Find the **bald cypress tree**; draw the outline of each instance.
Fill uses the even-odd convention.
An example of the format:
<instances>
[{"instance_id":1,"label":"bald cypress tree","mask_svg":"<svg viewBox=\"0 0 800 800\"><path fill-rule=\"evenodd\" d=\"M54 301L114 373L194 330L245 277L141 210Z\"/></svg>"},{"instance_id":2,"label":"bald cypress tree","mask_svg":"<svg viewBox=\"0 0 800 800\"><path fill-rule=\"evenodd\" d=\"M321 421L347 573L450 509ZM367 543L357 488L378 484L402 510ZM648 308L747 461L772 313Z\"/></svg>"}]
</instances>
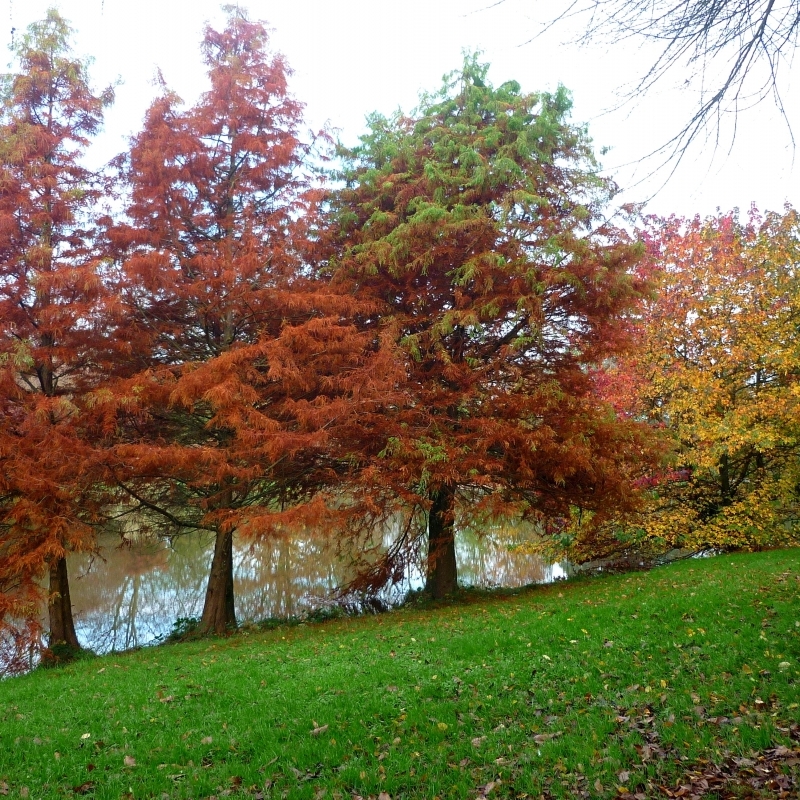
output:
<instances>
[{"instance_id":1,"label":"bald cypress tree","mask_svg":"<svg viewBox=\"0 0 800 800\"><path fill-rule=\"evenodd\" d=\"M51 642L78 648L71 607L65 557L69 551L93 548L93 488L97 455L84 430L83 399L103 379L97 355L105 346L99 311L105 299L96 232L103 182L82 164L87 147L102 125L104 107L114 98L110 90L98 94L90 86L86 64L72 53L70 27L53 9L44 20L32 24L14 48L17 71L3 76L0 115L0 401L2 408L0 444L0 585L12 589L0 596L0 615L30 612L42 573L49 575L48 605Z\"/></svg>"},{"instance_id":2,"label":"bald cypress tree","mask_svg":"<svg viewBox=\"0 0 800 800\"><path fill-rule=\"evenodd\" d=\"M366 328L394 330L403 361L405 399L362 431L360 454L371 467L362 474L364 493L399 499L412 510L406 535L410 551L420 539L427 539L427 588L438 598L457 586L454 530L458 521L516 515L551 524L580 507L600 517L636 502L630 481L642 459L642 429L615 416L594 390L592 370L625 348L625 316L638 294L631 272L641 249L603 216L616 189L611 181L600 177L586 130L569 123L569 93L524 93L514 81L494 88L487 79L488 66L469 56L462 69L447 77L441 92L426 95L412 115L373 116L359 146L344 154L346 161L333 209L340 236L335 268L339 280L352 282L355 293L378 305L381 311L360 321ZM378 581L398 572L388 565L369 574Z\"/></svg>"}]
</instances>

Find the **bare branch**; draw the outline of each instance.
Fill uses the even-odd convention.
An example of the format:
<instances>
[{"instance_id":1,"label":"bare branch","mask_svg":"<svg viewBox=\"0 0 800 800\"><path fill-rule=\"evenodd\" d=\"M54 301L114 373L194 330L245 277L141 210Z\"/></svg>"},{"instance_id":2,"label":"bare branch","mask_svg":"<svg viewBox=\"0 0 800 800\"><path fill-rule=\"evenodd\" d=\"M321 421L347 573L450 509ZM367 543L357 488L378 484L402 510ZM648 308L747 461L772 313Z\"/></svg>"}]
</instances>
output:
<instances>
[{"instance_id":1,"label":"bare branch","mask_svg":"<svg viewBox=\"0 0 800 800\"><path fill-rule=\"evenodd\" d=\"M634 39L656 43L662 49L648 70L622 94L618 108L634 101L681 68L687 68L700 79L701 87L697 108L677 133L642 159L661 159L654 172L667 167L672 175L692 143L705 134L719 144L722 121L726 115L732 115L734 122L731 147L736 137L736 119L740 111L749 109L771 96L786 124L793 144L794 138L779 87L780 68L784 62L791 61L800 33L800 0L600 0L571 0L563 12L550 21L531 41L564 20L585 17L584 28L575 41L580 44L603 43L616 47L623 41Z\"/></svg>"}]
</instances>

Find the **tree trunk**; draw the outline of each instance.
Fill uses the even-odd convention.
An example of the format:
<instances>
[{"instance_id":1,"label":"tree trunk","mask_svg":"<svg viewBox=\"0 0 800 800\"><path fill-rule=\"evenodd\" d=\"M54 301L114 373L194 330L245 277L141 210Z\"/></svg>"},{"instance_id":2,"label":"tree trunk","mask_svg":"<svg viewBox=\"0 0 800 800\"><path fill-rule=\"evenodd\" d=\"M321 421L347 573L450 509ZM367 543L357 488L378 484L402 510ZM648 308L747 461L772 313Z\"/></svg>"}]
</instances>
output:
<instances>
[{"instance_id":1,"label":"tree trunk","mask_svg":"<svg viewBox=\"0 0 800 800\"><path fill-rule=\"evenodd\" d=\"M448 487L441 487L432 494L432 506L429 513L428 526L428 556L426 590L433 598L438 599L457 590L457 572L454 530L454 491Z\"/></svg>"},{"instance_id":2,"label":"tree trunk","mask_svg":"<svg viewBox=\"0 0 800 800\"><path fill-rule=\"evenodd\" d=\"M720 487L723 505L729 505L731 500L731 491L730 470L729 455L726 453L721 456L719 465Z\"/></svg>"},{"instance_id":3,"label":"tree trunk","mask_svg":"<svg viewBox=\"0 0 800 800\"><path fill-rule=\"evenodd\" d=\"M209 575L203 611L198 631L201 634L224 634L231 628L235 628L237 624L235 613L233 574L233 531L225 532L217 531L213 558Z\"/></svg>"},{"instance_id":4,"label":"tree trunk","mask_svg":"<svg viewBox=\"0 0 800 800\"><path fill-rule=\"evenodd\" d=\"M70 597L66 558L63 557L50 562L49 575L49 593L48 606L50 631L49 636L49 648L59 645L75 650L80 650L80 645L75 630Z\"/></svg>"}]
</instances>

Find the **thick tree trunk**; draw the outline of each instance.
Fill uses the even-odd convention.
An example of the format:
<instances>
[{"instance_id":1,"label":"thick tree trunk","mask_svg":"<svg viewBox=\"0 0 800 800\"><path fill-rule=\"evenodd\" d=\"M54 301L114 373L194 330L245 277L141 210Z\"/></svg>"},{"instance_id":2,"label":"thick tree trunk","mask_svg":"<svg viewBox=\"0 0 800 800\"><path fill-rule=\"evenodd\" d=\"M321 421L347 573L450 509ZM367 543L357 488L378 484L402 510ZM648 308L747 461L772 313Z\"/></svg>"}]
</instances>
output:
<instances>
[{"instance_id":1,"label":"thick tree trunk","mask_svg":"<svg viewBox=\"0 0 800 800\"><path fill-rule=\"evenodd\" d=\"M441 487L432 494L432 504L428 521L428 555L426 589L437 600L457 590L457 572L454 530L454 491L447 487Z\"/></svg>"},{"instance_id":2,"label":"thick tree trunk","mask_svg":"<svg viewBox=\"0 0 800 800\"><path fill-rule=\"evenodd\" d=\"M79 651L80 647L74 625L70 596L66 558L61 558L50 562L49 575L49 595L48 606L50 631L49 636L49 644L51 648L58 645Z\"/></svg>"},{"instance_id":3,"label":"thick tree trunk","mask_svg":"<svg viewBox=\"0 0 800 800\"><path fill-rule=\"evenodd\" d=\"M216 535L214 553L209 575L203 611L198 631L202 634L214 633L223 634L237 625L234 601L233 566L233 530L226 533L218 531Z\"/></svg>"}]
</instances>

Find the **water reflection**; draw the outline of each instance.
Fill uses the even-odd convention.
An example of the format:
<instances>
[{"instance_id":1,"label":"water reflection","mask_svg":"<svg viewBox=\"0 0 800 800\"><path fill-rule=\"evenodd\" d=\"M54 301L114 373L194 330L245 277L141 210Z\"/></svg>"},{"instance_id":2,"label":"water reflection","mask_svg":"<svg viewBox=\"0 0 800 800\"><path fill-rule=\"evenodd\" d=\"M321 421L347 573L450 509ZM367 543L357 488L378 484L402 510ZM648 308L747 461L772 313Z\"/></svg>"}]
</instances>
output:
<instances>
[{"instance_id":1,"label":"water reflection","mask_svg":"<svg viewBox=\"0 0 800 800\"><path fill-rule=\"evenodd\" d=\"M83 645L99 653L142 646L169 634L177 620L201 615L207 575L213 548L213 539L198 535L178 537L171 542L158 540L133 543L120 547L118 537L111 535L101 540L100 556L73 555L68 562L78 636ZM235 543L234 566L237 617L241 622L294 616L325 605L336 588L350 580L348 565L330 544L311 537L296 536L290 539ZM507 536L482 536L466 532L459 535L457 558L461 586L514 587L549 581L566 576L565 566L546 564L538 557L509 548ZM395 588L391 600L399 600L410 590L422 587L423 577L418 571L411 571L402 585Z\"/></svg>"}]
</instances>

